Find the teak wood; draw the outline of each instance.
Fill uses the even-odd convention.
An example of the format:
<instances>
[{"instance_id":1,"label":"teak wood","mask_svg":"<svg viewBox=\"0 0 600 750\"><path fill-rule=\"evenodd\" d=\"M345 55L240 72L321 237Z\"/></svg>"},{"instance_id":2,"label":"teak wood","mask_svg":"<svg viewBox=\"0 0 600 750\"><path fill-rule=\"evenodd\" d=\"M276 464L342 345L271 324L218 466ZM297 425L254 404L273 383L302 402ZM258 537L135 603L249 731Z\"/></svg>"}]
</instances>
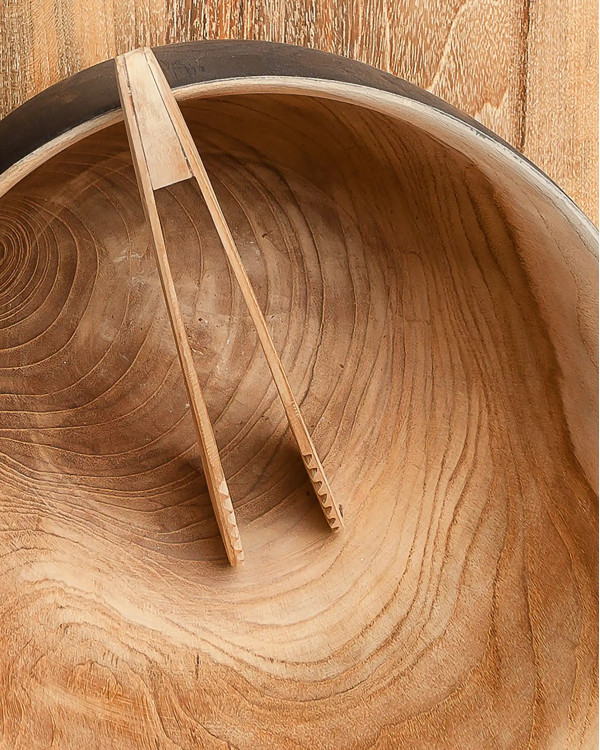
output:
<instances>
[{"instance_id":1,"label":"teak wood","mask_svg":"<svg viewBox=\"0 0 600 750\"><path fill-rule=\"evenodd\" d=\"M158 190L193 176L197 181L250 314L284 408L293 435L297 443L310 480L330 528L337 531L343 527L342 513L334 497L316 449L308 431L269 332L261 309L203 163L178 106L161 69L150 49L134 50L116 60L122 103L128 90L129 96L124 104L125 121L135 157L136 172L148 213L155 242L161 247L162 267L166 262L162 234L153 196L148 195L151 189ZM220 461L217 468L220 484L213 484L213 494L224 482ZM207 415L203 400L200 406L204 409L203 432L207 431ZM239 544L239 534L233 518L233 531ZM179 315L177 328L184 334L182 322ZM232 508L228 492L223 502ZM132 138L133 120L138 126L135 134ZM146 167L149 179L139 173ZM224 523L225 515L222 511L219 523ZM213 437L214 452L217 447ZM200 393L196 382L195 390Z\"/></svg>"},{"instance_id":2,"label":"teak wood","mask_svg":"<svg viewBox=\"0 0 600 750\"><path fill-rule=\"evenodd\" d=\"M257 333L214 222L192 178L154 191L177 298L243 537L245 564L229 567L200 466L197 441L119 105L113 62L66 82L0 123L0 155L11 167L0 179L0 747L34 750L129 749L426 750L588 750L597 742L598 654L597 233L569 199L535 168L491 134L443 103L373 69L297 48L218 42L155 50L210 177L290 383L344 509L345 533L328 533L280 403Z\"/></svg>"},{"instance_id":3,"label":"teak wood","mask_svg":"<svg viewBox=\"0 0 600 750\"><path fill-rule=\"evenodd\" d=\"M154 191L192 176L177 133L165 107L159 85L151 73L143 53L133 52L116 59L117 78L126 127L142 202L149 226L161 282L198 437L204 471L212 504L230 564L236 566L243 563L244 557L239 531L211 422L201 390L174 285L159 216L155 202Z\"/></svg>"}]
</instances>

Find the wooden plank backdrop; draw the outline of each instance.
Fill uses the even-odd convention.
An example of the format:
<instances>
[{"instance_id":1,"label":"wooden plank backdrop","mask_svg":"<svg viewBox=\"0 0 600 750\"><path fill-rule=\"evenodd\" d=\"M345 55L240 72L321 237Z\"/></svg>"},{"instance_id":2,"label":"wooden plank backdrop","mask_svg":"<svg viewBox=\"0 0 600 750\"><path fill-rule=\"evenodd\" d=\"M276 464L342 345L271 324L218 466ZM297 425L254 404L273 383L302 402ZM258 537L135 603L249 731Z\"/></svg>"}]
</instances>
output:
<instances>
[{"instance_id":1,"label":"wooden plank backdrop","mask_svg":"<svg viewBox=\"0 0 600 750\"><path fill-rule=\"evenodd\" d=\"M260 39L308 46L358 59L391 72L429 90L482 121L538 164L575 200L593 221L598 222L598 64L597 3L593 0L339 0L75 0L2 0L0 26L1 116L47 86L86 67L139 46L213 38Z\"/></svg>"}]
</instances>

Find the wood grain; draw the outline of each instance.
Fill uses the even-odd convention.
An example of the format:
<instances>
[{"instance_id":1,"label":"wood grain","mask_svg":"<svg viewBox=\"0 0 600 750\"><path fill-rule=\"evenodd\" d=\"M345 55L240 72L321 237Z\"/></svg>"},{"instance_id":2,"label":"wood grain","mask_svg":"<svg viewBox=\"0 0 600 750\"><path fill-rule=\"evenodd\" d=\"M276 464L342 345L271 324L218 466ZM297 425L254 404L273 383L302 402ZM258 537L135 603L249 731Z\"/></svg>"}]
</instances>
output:
<instances>
[{"instance_id":1,"label":"wood grain","mask_svg":"<svg viewBox=\"0 0 600 750\"><path fill-rule=\"evenodd\" d=\"M597 726L597 449L597 256L590 227L563 197L495 144L461 126L449 146L448 121L435 127L375 110L376 94L361 107L317 97L268 93L193 99L182 108L217 193L311 432L316 436L334 492L344 497L345 534L330 534L296 453L252 323L195 184L181 183L156 193L177 292L244 537L246 565L228 567L195 451L196 438L147 234L124 128L120 122L66 147L0 198L0 519L0 727L6 748L297 748L355 750L370 748L593 748Z\"/></svg>"},{"instance_id":2,"label":"wood grain","mask_svg":"<svg viewBox=\"0 0 600 750\"><path fill-rule=\"evenodd\" d=\"M480 120L536 162L571 195L593 221L598 222L598 67L597 4L592 0L475 0L433 0L415 3L409 0L206 0L34 0L4 0L0 6L0 112L4 114L49 85L81 69L140 46L201 39L232 38L287 42L342 54L382 68L426 88Z\"/></svg>"}]
</instances>

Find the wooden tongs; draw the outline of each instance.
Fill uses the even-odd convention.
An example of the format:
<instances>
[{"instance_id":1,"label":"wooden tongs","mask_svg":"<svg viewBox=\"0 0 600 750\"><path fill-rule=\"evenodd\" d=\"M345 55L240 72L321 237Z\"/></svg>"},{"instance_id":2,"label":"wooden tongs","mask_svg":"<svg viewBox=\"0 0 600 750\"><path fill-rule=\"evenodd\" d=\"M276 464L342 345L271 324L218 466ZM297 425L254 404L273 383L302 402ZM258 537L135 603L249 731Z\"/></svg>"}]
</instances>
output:
<instances>
[{"instance_id":1,"label":"wooden tongs","mask_svg":"<svg viewBox=\"0 0 600 750\"><path fill-rule=\"evenodd\" d=\"M267 328L265 320L201 158L173 94L151 49L139 49L117 57L116 62L117 78L123 113L142 201L151 233L159 273L179 358L198 435L202 461L212 504L229 561L234 566L243 563L244 557L239 531L212 427L195 369L171 273L154 192L170 185L193 178L197 181L254 324L292 431L301 453L309 477L328 523L333 531L343 527L342 513L334 499L319 458Z\"/></svg>"}]
</instances>

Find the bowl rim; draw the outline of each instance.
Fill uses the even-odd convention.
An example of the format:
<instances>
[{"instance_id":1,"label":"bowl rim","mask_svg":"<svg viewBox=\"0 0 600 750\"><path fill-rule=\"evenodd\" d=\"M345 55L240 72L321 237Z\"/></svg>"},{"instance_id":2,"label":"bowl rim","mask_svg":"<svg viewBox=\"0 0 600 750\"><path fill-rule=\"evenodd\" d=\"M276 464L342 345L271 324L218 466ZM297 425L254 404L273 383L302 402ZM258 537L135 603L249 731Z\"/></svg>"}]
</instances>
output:
<instances>
[{"instance_id":1,"label":"bowl rim","mask_svg":"<svg viewBox=\"0 0 600 750\"><path fill-rule=\"evenodd\" d=\"M213 40L181 43L153 48L178 101L249 94L283 94L315 97L359 106L402 121L409 121L439 136L442 124L445 143L456 148L459 141L470 138L482 153L493 154L512 172L542 192L568 218L592 252L598 257L598 229L572 199L542 170L494 132L438 97L402 79L363 63L333 54L287 44L245 40ZM83 70L47 88L14 110L0 121L0 197L47 160L86 137L121 121L122 117L112 59Z\"/></svg>"}]
</instances>

